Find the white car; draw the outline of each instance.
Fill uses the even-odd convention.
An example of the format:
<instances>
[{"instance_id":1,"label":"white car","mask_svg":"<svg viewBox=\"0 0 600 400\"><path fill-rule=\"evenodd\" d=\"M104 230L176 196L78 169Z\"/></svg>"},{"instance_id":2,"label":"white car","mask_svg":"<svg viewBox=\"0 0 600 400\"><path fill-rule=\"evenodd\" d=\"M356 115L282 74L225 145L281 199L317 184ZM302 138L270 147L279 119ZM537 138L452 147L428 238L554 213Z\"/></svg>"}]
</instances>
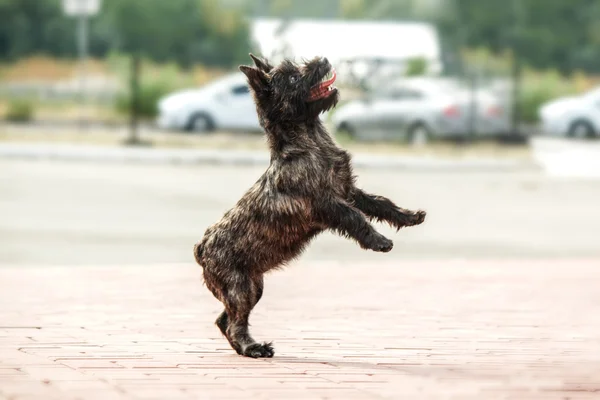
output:
<instances>
[{"instance_id":1,"label":"white car","mask_svg":"<svg viewBox=\"0 0 600 400\"><path fill-rule=\"evenodd\" d=\"M465 135L470 129L471 123L480 135L496 135L507 133L509 126L509 118L500 101L490 93L480 90L475 93L473 108L470 91L458 82L435 78L405 78L396 82L391 82L365 99L351 101L341 107L332 115L332 123L337 131L345 131L354 137L361 140L404 139L413 144L422 144L433 138L451 138ZM475 115L471 122L471 115Z\"/></svg>"},{"instance_id":2,"label":"white car","mask_svg":"<svg viewBox=\"0 0 600 400\"><path fill-rule=\"evenodd\" d=\"M565 136L579 138L591 138L600 136L600 87L599 87L578 96L565 97L554 100L543 105L539 109L539 115L541 122L541 127L544 134L555 136Z\"/></svg>"},{"instance_id":3,"label":"white car","mask_svg":"<svg viewBox=\"0 0 600 400\"><path fill-rule=\"evenodd\" d=\"M176 92L165 97L159 101L157 125L162 129L171 130L184 130L196 132L208 132L214 130L230 130L261 131L255 105L247 84L247 79L241 72L232 74L216 80L200 88Z\"/></svg>"}]
</instances>

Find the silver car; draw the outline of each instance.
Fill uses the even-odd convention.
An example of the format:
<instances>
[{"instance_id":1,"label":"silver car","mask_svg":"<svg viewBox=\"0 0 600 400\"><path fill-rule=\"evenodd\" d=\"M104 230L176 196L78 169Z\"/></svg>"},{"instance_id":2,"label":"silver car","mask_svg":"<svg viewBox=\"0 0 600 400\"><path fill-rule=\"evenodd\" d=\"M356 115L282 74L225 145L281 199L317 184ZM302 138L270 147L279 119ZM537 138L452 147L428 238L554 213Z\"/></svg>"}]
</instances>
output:
<instances>
[{"instance_id":1,"label":"silver car","mask_svg":"<svg viewBox=\"0 0 600 400\"><path fill-rule=\"evenodd\" d=\"M361 140L400 139L415 144L422 144L433 138L446 138L462 136L469 132L471 125L479 135L497 135L507 132L509 127L509 118L500 101L494 96L482 90L475 91L473 96L467 88L456 82L437 78L405 78L377 91L363 99L355 100L339 107L332 116L331 121L336 131L345 131L355 138ZM471 114L475 116L471 121Z\"/></svg>"}]
</instances>

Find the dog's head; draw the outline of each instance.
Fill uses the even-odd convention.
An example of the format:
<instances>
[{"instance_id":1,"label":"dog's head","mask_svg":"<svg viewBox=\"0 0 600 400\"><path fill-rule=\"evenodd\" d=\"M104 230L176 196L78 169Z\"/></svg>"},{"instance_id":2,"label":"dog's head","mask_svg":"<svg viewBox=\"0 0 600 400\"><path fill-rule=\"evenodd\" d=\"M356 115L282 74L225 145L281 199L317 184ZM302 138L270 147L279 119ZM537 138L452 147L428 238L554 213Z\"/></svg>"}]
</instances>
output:
<instances>
[{"instance_id":1,"label":"dog's head","mask_svg":"<svg viewBox=\"0 0 600 400\"><path fill-rule=\"evenodd\" d=\"M326 58L316 58L299 65L289 60L285 60L275 67L267 61L250 54L255 66L240 66L240 70L247 76L250 88L253 93L259 114L263 118L270 122L285 121L305 121L318 118L319 113L332 109L337 103L339 98L338 89L333 86L336 78L336 73Z\"/></svg>"}]
</instances>

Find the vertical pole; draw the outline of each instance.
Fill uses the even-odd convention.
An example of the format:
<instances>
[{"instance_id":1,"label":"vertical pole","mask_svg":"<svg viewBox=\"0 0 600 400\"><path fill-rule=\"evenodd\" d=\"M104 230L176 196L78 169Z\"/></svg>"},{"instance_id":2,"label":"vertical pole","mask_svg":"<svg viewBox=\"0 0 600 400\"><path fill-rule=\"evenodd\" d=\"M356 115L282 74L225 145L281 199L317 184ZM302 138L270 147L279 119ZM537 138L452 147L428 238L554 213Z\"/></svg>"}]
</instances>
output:
<instances>
[{"instance_id":1,"label":"vertical pole","mask_svg":"<svg viewBox=\"0 0 600 400\"><path fill-rule=\"evenodd\" d=\"M132 145L140 143L139 136L138 115L139 117L139 86L140 64L140 57L138 53L133 53L131 61L130 95L130 134L127 143Z\"/></svg>"},{"instance_id":2,"label":"vertical pole","mask_svg":"<svg viewBox=\"0 0 600 400\"><path fill-rule=\"evenodd\" d=\"M478 83L477 80L477 66L472 66L474 67L470 68L471 72L469 78L469 96L470 102L469 107L468 142L473 142L476 136L477 130L476 122L477 120L478 107L476 93Z\"/></svg>"},{"instance_id":3,"label":"vertical pole","mask_svg":"<svg viewBox=\"0 0 600 400\"><path fill-rule=\"evenodd\" d=\"M86 118L86 78L87 69L86 67L88 48L88 16L83 12L79 15L78 22L78 41L80 64L80 93L81 121L80 121L82 130L85 126Z\"/></svg>"},{"instance_id":4,"label":"vertical pole","mask_svg":"<svg viewBox=\"0 0 600 400\"><path fill-rule=\"evenodd\" d=\"M520 111L521 109L520 104L521 68L521 63L519 57L519 55L515 52L514 56L512 72L513 87L512 96L512 107L511 130L511 134L516 136L520 136Z\"/></svg>"},{"instance_id":5,"label":"vertical pole","mask_svg":"<svg viewBox=\"0 0 600 400\"><path fill-rule=\"evenodd\" d=\"M467 132L457 141L457 146L465 146L472 136L473 126L473 102L474 98L473 93L475 84L473 74L473 66L467 64L466 60L460 56L460 51L467 49L468 47L470 35L470 16L464 3L460 0L454 0L454 10L459 28L456 38L457 45L456 46L459 52L457 55L457 73L459 73L463 81L468 85L469 93L468 119L466 128Z\"/></svg>"},{"instance_id":6,"label":"vertical pole","mask_svg":"<svg viewBox=\"0 0 600 400\"><path fill-rule=\"evenodd\" d=\"M512 41L513 59L511 75L513 85L512 100L511 135L520 136L520 115L521 107L520 96L521 76L522 69L520 55L520 43L522 27L522 9L519 3L520 0L513 0L511 5L513 9L514 23Z\"/></svg>"}]
</instances>

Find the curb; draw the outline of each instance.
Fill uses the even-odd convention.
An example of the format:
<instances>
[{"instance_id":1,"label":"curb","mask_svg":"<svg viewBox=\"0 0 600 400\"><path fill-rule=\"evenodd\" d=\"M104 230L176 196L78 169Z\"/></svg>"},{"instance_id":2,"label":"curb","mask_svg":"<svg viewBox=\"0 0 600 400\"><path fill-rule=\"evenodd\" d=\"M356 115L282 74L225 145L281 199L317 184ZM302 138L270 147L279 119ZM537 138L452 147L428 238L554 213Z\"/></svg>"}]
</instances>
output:
<instances>
[{"instance_id":1,"label":"curb","mask_svg":"<svg viewBox=\"0 0 600 400\"><path fill-rule=\"evenodd\" d=\"M162 149L127 147L107 147L76 145L34 144L8 144L0 144L0 158L44 160L81 161L121 163L174 164L199 164L218 165L265 166L269 164L269 152L261 151L229 150L223 149L202 150L196 149ZM353 166L364 168L405 169L441 171L455 170L476 171L505 171L538 168L533 162L494 159L490 158L456 160L431 157L416 157L362 154L358 153L353 155Z\"/></svg>"}]
</instances>

